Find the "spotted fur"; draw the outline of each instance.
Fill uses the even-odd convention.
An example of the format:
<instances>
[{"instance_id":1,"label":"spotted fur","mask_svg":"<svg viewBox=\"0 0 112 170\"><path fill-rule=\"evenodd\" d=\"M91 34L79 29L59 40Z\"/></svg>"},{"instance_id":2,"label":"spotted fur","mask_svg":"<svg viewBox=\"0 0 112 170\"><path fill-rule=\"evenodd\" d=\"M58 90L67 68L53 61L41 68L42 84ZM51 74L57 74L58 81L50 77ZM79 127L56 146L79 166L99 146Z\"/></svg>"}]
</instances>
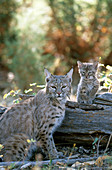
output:
<instances>
[{"instance_id":1,"label":"spotted fur","mask_svg":"<svg viewBox=\"0 0 112 170\"><path fill-rule=\"evenodd\" d=\"M39 91L35 97L29 99L24 101L23 103L17 104L11 107L7 110L5 112L0 119L0 143L4 145L3 153L4 157L4 161L9 161L24 160L30 158L31 158L31 146L29 150L27 139L32 139L37 142L35 142L35 146L38 146L38 143L42 144L41 145L42 150L46 155L53 159L53 158L57 158L63 154L59 152L56 149L55 144L53 138L53 134L57 127L61 125L63 118L64 120L66 98L70 95L72 78L73 69L70 70L66 75L60 76L52 75L46 68L45 70L46 81L46 85L45 89ZM28 149L27 153L26 154L25 150Z\"/></svg>"},{"instance_id":2,"label":"spotted fur","mask_svg":"<svg viewBox=\"0 0 112 170\"><path fill-rule=\"evenodd\" d=\"M89 63L83 63L79 61L78 62L78 66L79 72L81 79L80 77L80 81L78 85L77 94L77 100L79 103L92 104L95 98L97 92L99 88L99 82L97 77L98 63L99 62Z\"/></svg>"}]
</instances>

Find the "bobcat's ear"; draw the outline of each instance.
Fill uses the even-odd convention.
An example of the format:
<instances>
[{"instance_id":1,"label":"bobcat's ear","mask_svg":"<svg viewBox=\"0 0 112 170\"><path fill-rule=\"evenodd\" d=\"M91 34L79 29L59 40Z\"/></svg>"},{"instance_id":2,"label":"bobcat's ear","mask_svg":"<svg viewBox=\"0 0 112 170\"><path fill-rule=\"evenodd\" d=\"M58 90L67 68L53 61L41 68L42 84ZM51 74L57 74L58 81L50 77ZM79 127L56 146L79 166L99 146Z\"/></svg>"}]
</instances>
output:
<instances>
[{"instance_id":1,"label":"bobcat's ear","mask_svg":"<svg viewBox=\"0 0 112 170\"><path fill-rule=\"evenodd\" d=\"M50 77L51 77L52 74L45 68L44 71L44 73L46 77L46 81L48 82Z\"/></svg>"},{"instance_id":2,"label":"bobcat's ear","mask_svg":"<svg viewBox=\"0 0 112 170\"><path fill-rule=\"evenodd\" d=\"M78 61L77 60L78 67L81 68L83 64L82 62Z\"/></svg>"},{"instance_id":3,"label":"bobcat's ear","mask_svg":"<svg viewBox=\"0 0 112 170\"><path fill-rule=\"evenodd\" d=\"M72 82L72 80L73 68L65 75L69 78L70 82Z\"/></svg>"},{"instance_id":4,"label":"bobcat's ear","mask_svg":"<svg viewBox=\"0 0 112 170\"><path fill-rule=\"evenodd\" d=\"M99 62L97 61L93 63L95 69L96 69L97 71L98 67Z\"/></svg>"}]
</instances>

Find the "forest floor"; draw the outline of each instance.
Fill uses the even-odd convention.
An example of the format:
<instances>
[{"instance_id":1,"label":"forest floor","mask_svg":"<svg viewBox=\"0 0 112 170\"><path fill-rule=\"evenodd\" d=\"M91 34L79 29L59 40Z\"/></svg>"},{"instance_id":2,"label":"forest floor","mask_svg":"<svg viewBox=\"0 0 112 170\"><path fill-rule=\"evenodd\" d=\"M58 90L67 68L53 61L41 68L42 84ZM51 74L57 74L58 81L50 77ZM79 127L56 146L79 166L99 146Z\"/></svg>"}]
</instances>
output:
<instances>
[{"instance_id":1,"label":"forest floor","mask_svg":"<svg viewBox=\"0 0 112 170\"><path fill-rule=\"evenodd\" d=\"M103 148L99 151L98 152L94 149L90 147L85 147L85 148L82 146L77 147L67 146L57 146L58 151L63 152L64 157L59 159L51 160L45 160L41 161L31 162L24 163L20 165L15 167L14 164L14 163L9 166L8 165L8 169L1 169L0 167L0 170L6 170L11 169L18 170L22 169L23 170L111 170L112 168L112 149L108 148L105 154L105 148Z\"/></svg>"},{"instance_id":2,"label":"forest floor","mask_svg":"<svg viewBox=\"0 0 112 170\"><path fill-rule=\"evenodd\" d=\"M44 160L33 162L24 162L20 164L22 165L16 166L15 167L16 163L14 163L14 162L9 165L10 164L4 166L0 166L0 170L12 170L10 169L19 170L59 170L111 170L112 168L112 148L107 148L106 152L105 151L106 148L100 148L98 151L97 145L94 149L92 146L82 147L84 146L76 146L74 143L74 146L69 146L63 145L65 146L60 145L56 145L57 149L59 152L63 152L64 157L62 158L57 159L53 160ZM2 161L0 164L1 165L2 165Z\"/></svg>"},{"instance_id":3,"label":"forest floor","mask_svg":"<svg viewBox=\"0 0 112 170\"><path fill-rule=\"evenodd\" d=\"M94 170L99 169L101 170L112 169L112 149L108 148L105 154L105 148L103 148L99 150L97 150L97 145L94 149L93 146L84 147L82 146L75 147L65 146L61 147L63 146L59 146L57 147L59 151L62 151L65 156L68 157L68 161L70 159L74 159L74 163L70 164L68 162L68 167L64 167L66 168L64 170L80 169L83 170L83 169L86 170ZM66 164L65 166L67 166Z\"/></svg>"}]
</instances>

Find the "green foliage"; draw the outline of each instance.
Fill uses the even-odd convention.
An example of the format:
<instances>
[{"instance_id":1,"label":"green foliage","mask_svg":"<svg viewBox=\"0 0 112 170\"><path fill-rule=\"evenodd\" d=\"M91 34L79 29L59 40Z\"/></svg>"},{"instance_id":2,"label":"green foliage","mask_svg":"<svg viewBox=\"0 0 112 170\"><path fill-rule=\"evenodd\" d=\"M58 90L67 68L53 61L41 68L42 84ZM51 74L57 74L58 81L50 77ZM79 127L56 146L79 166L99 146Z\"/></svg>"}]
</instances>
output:
<instances>
[{"instance_id":1,"label":"green foliage","mask_svg":"<svg viewBox=\"0 0 112 170\"><path fill-rule=\"evenodd\" d=\"M96 0L97 1L77 0L56 0L58 1L52 0L47 0L52 12L52 18L51 22L48 36L50 36L52 40L51 40L57 50L56 55L60 56L62 63L64 60L67 66L73 65L76 66L76 61L79 60L88 61L88 59L92 60L93 59L98 60L99 56L101 56L102 60L107 57L112 49L112 41L110 37L112 36L112 24L111 20L112 12L111 7L112 9L111 1L101 0L102 1ZM60 64L61 66L61 61Z\"/></svg>"},{"instance_id":2,"label":"green foliage","mask_svg":"<svg viewBox=\"0 0 112 170\"><path fill-rule=\"evenodd\" d=\"M3 147L4 146L0 144L0 151Z\"/></svg>"},{"instance_id":3,"label":"green foliage","mask_svg":"<svg viewBox=\"0 0 112 170\"><path fill-rule=\"evenodd\" d=\"M4 49L6 48L5 40L8 39L11 43L15 38L16 40L16 36L15 32L14 32L10 30L12 20L14 23L15 21L15 17L16 11L18 7L18 3L14 0L1 0L0 3L0 53L1 57L0 58L0 62L3 62L4 53Z\"/></svg>"},{"instance_id":4,"label":"green foliage","mask_svg":"<svg viewBox=\"0 0 112 170\"><path fill-rule=\"evenodd\" d=\"M14 169L16 164L15 163L11 163L8 167L9 170Z\"/></svg>"},{"instance_id":5,"label":"green foliage","mask_svg":"<svg viewBox=\"0 0 112 170\"><path fill-rule=\"evenodd\" d=\"M8 97L12 97L13 99L13 103L18 104L16 103L20 103L21 99L20 96L18 99L18 95L19 95L21 90L20 89L18 90L12 90L9 92L5 94L4 94L3 98L4 100L8 98Z\"/></svg>"},{"instance_id":6,"label":"green foliage","mask_svg":"<svg viewBox=\"0 0 112 170\"><path fill-rule=\"evenodd\" d=\"M16 23L14 19L11 23L11 25L9 29L8 27L9 35L12 33L15 34L15 37L11 39L7 35L4 40L5 47L3 52L2 61L10 70L10 71L14 73L15 77L15 81L19 88L23 90L28 87L29 83L34 81L37 82L42 83L44 82L43 69L45 65L47 68L47 63L48 59L52 63L54 59L53 59L52 55L48 54L47 55L43 54L43 47L45 44L45 37L47 26L46 24L48 23L50 18L46 12L47 10L48 12L48 8L45 4L45 1L40 1L42 2L35 1L31 3L27 3L28 1L23 2L25 1L20 0L18 3L19 3L19 9L16 13L14 17L16 19ZM14 6L12 5L14 4L9 4L10 7Z\"/></svg>"},{"instance_id":7,"label":"green foliage","mask_svg":"<svg viewBox=\"0 0 112 170\"><path fill-rule=\"evenodd\" d=\"M13 90L12 90L8 93L4 94L3 99L7 99L6 98L11 96L14 97L20 93L18 92L22 91L20 89L15 91Z\"/></svg>"},{"instance_id":8,"label":"green foliage","mask_svg":"<svg viewBox=\"0 0 112 170\"><path fill-rule=\"evenodd\" d=\"M96 137L93 143L92 143L94 146L97 142L99 138Z\"/></svg>"},{"instance_id":9,"label":"green foliage","mask_svg":"<svg viewBox=\"0 0 112 170\"><path fill-rule=\"evenodd\" d=\"M112 92L112 66L107 65L106 68L103 64L102 66L105 70L100 73L100 79L99 79L102 83L103 81L103 86L100 88L104 88L108 89L109 92Z\"/></svg>"},{"instance_id":10,"label":"green foliage","mask_svg":"<svg viewBox=\"0 0 112 170\"><path fill-rule=\"evenodd\" d=\"M13 18L14 20L14 16L16 12L17 6L18 8L18 3L14 1L16 0L9 0L11 1L7 0L1 0L0 3L0 27L1 25L0 30L0 43L3 43L4 41L3 37L4 38L6 36L8 36L10 39L11 41L11 35L6 33L10 32L9 31L10 23L12 20Z\"/></svg>"},{"instance_id":11,"label":"green foliage","mask_svg":"<svg viewBox=\"0 0 112 170\"><path fill-rule=\"evenodd\" d=\"M22 100L22 99L21 95L25 95L20 93L22 92L20 91L23 91L19 89L17 90L12 90L9 92L4 94L3 98L4 100L10 97L13 99L13 103L15 103L16 104L21 102ZM30 86L31 87L33 88L25 89L24 92L25 94L32 95L36 95L38 91L39 90L45 87L45 85L37 85L37 83L31 83Z\"/></svg>"},{"instance_id":12,"label":"green foliage","mask_svg":"<svg viewBox=\"0 0 112 170\"><path fill-rule=\"evenodd\" d=\"M8 61L7 66L8 64L9 69L13 72L15 76L15 80L19 87L19 88L23 89L27 88L30 82L37 81L41 83L43 83L43 69L44 67L42 63L41 62L41 53L39 49L37 48L41 48L36 45L37 44L38 44L40 40L38 39L38 35L31 35L37 37L36 39L32 39L33 42L30 41L28 36L31 33L28 33L28 35L24 35L24 37L21 37L18 36L17 40L12 43L10 43L7 39L6 44L7 47L5 51L4 62L7 61ZM11 59L10 56L13 56ZM22 39L24 38L24 42ZM34 44L35 42L35 46Z\"/></svg>"},{"instance_id":13,"label":"green foliage","mask_svg":"<svg viewBox=\"0 0 112 170\"><path fill-rule=\"evenodd\" d=\"M4 147L1 143L0 146L0 152L3 147L4 149ZM3 155L0 155L0 157L3 157Z\"/></svg>"},{"instance_id":14,"label":"green foliage","mask_svg":"<svg viewBox=\"0 0 112 170\"><path fill-rule=\"evenodd\" d=\"M94 149L97 147L95 146L99 139L99 138L96 137L94 140L93 144L92 142L93 148Z\"/></svg>"},{"instance_id":15,"label":"green foliage","mask_svg":"<svg viewBox=\"0 0 112 170\"><path fill-rule=\"evenodd\" d=\"M76 66L76 60L82 60L86 61L90 59L95 59L96 61L100 55L102 58L102 60L107 57L112 50L112 39L109 37L112 37L112 21L111 23L112 9L111 0L98 0L94 1L80 0L43 0L39 1L35 0L31 1L27 0L23 1L24 0L1 0L0 3L0 57L0 61L9 71L13 72L15 76L14 81L20 89L24 90L28 88L29 83L34 82L44 84L43 68L46 67L50 68L54 72L60 74L65 72L72 66Z\"/></svg>"}]
</instances>

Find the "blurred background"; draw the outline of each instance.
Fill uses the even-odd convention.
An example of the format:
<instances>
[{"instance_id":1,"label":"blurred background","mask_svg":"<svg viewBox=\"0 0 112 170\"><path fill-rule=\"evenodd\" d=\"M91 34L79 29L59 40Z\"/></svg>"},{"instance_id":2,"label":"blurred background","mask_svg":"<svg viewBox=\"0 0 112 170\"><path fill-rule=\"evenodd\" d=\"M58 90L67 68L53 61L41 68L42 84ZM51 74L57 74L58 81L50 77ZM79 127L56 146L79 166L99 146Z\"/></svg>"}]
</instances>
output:
<instances>
[{"instance_id":1,"label":"blurred background","mask_svg":"<svg viewBox=\"0 0 112 170\"><path fill-rule=\"evenodd\" d=\"M77 60L86 62L99 61L106 66L108 65L112 66L112 0L0 0L0 96L3 96L4 94L12 89L16 90L20 89L23 91L29 88L30 83L44 84L44 67L48 68L51 73L56 74L64 74L69 71L72 66L74 67L73 84L73 91L75 95L78 80L79 82L79 77L77 69Z\"/></svg>"}]
</instances>

